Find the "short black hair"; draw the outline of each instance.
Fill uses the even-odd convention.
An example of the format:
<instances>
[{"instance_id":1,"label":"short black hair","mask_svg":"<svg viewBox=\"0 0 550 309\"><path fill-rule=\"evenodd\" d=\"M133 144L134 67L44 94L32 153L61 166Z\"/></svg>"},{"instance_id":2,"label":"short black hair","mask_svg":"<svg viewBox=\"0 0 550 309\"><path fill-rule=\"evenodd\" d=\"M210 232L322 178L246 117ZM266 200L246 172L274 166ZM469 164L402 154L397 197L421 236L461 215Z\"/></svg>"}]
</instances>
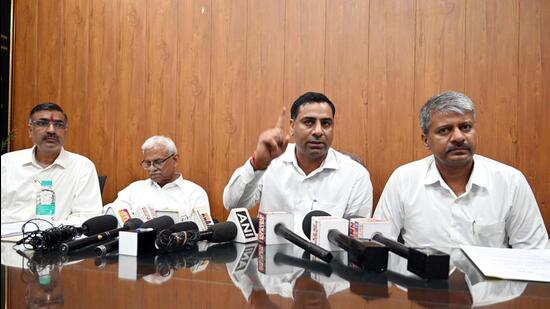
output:
<instances>
[{"instance_id":1,"label":"short black hair","mask_svg":"<svg viewBox=\"0 0 550 309\"><path fill-rule=\"evenodd\" d=\"M291 107L291 119L295 120L298 114L299 109L302 105L310 103L326 103L332 108L333 118L335 115L335 107L328 97L321 93L311 92L306 92L295 100Z\"/></svg>"},{"instance_id":2,"label":"short black hair","mask_svg":"<svg viewBox=\"0 0 550 309\"><path fill-rule=\"evenodd\" d=\"M30 112L29 117L29 121L31 121L34 114L40 111L56 111L61 112L64 116L65 118L65 122L68 122L68 117L64 111L58 104L51 102L42 102L44 103L40 103L33 108Z\"/></svg>"}]
</instances>

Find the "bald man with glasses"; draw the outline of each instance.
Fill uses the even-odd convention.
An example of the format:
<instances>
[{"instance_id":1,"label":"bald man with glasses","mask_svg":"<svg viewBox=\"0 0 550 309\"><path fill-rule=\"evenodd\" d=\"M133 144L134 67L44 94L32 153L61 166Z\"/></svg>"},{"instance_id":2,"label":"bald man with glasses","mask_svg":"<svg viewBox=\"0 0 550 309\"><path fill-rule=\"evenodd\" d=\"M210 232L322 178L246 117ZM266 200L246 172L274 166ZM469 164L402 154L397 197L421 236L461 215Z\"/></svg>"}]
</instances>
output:
<instances>
[{"instance_id":1,"label":"bald man with glasses","mask_svg":"<svg viewBox=\"0 0 550 309\"><path fill-rule=\"evenodd\" d=\"M42 181L51 181L53 190L55 194L55 211L53 215L53 221L77 224L101 213L102 202L97 173L94 165L88 158L65 150L64 145L68 129L68 117L61 107L55 103L48 102L36 105L29 114L28 133L34 146L30 148L15 151L4 154L1 158L1 222L5 223L30 220L36 216L36 197Z\"/></svg>"},{"instance_id":2,"label":"bald man with glasses","mask_svg":"<svg viewBox=\"0 0 550 309\"><path fill-rule=\"evenodd\" d=\"M150 178L143 180L135 181L118 193L117 199L113 203L106 205L104 209L127 209L131 211L135 214L142 208L152 209L156 211L171 210L178 210L179 221L191 220L193 209L200 209L210 214L210 210L208 198L206 191L198 185L188 180L183 179L182 175L178 172L177 167L179 158L175 144L170 138L163 136L152 136L143 143L142 148L143 159L140 164L147 172Z\"/></svg>"}]
</instances>

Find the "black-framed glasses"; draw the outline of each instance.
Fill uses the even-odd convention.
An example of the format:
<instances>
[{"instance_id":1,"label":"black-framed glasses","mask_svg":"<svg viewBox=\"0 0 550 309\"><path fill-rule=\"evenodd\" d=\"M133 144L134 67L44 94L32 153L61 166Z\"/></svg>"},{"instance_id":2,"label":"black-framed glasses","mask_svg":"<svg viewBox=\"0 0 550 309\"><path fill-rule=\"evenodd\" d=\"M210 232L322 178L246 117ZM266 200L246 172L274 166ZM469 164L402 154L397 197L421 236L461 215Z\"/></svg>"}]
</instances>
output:
<instances>
[{"instance_id":1,"label":"black-framed glasses","mask_svg":"<svg viewBox=\"0 0 550 309\"><path fill-rule=\"evenodd\" d=\"M151 167L151 165L155 167L156 168L161 169L167 160L174 156L176 154L172 154L170 155L164 159L158 159L153 161L145 160L141 161L141 166L145 169L147 169Z\"/></svg>"},{"instance_id":2,"label":"black-framed glasses","mask_svg":"<svg viewBox=\"0 0 550 309\"><path fill-rule=\"evenodd\" d=\"M54 129L65 129L67 128L67 124L63 121L57 120L49 120L41 119L39 120L29 122L33 125L33 126L41 128L47 128L51 125L53 125Z\"/></svg>"}]
</instances>

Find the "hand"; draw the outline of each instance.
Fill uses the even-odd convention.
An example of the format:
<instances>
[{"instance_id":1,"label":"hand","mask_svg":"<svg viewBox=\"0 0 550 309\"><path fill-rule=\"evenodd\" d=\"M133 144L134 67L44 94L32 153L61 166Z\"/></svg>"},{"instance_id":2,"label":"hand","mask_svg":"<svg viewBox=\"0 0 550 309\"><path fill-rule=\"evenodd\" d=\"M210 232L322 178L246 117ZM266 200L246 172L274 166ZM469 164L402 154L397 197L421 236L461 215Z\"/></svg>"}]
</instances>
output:
<instances>
[{"instance_id":1,"label":"hand","mask_svg":"<svg viewBox=\"0 0 550 309\"><path fill-rule=\"evenodd\" d=\"M283 107L276 124L274 128L268 129L260 134L256 150L254 156L251 160L253 166L255 170L263 170L267 168L273 159L277 158L279 156L286 150L290 137L289 135L284 133L284 124L286 109Z\"/></svg>"}]
</instances>

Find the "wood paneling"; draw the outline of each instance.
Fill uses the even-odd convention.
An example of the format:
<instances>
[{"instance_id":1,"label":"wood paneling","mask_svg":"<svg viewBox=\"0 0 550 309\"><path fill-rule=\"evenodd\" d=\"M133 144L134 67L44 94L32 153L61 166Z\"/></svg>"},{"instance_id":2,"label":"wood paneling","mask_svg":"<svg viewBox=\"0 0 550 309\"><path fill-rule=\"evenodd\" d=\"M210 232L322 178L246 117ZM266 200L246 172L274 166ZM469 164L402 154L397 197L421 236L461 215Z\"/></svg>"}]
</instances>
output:
<instances>
[{"instance_id":1,"label":"wood paneling","mask_svg":"<svg viewBox=\"0 0 550 309\"><path fill-rule=\"evenodd\" d=\"M419 0L417 4L416 12L415 73L415 99L413 119L413 136L414 158L419 159L430 154L421 142L421 131L418 118L418 112L425 102L433 95L441 92L450 90L464 92L464 62L465 56L464 51L465 29L465 2L461 0Z\"/></svg>"},{"instance_id":2,"label":"wood paneling","mask_svg":"<svg viewBox=\"0 0 550 309\"><path fill-rule=\"evenodd\" d=\"M368 102L367 132L368 148L367 166L371 174L371 180L374 185L375 204L383 188L383 185L397 166L412 160L413 146L413 124L411 120L417 113L413 110L414 94L415 16L414 1L397 1L371 0L370 13L369 42L369 59Z\"/></svg>"},{"instance_id":3,"label":"wood paneling","mask_svg":"<svg viewBox=\"0 0 550 309\"><path fill-rule=\"evenodd\" d=\"M466 8L466 34L465 93L472 99L476 106L477 127L479 142L477 152L492 158L497 158L501 162L512 165L516 164L517 122L518 74L518 28L519 23L518 2L514 0L495 0L479 1L467 1Z\"/></svg>"},{"instance_id":4,"label":"wood paneling","mask_svg":"<svg viewBox=\"0 0 550 309\"><path fill-rule=\"evenodd\" d=\"M548 163L550 159L550 124L548 120L550 116L550 39L547 29L550 29L550 1L543 1L530 0L519 2L520 6L519 43L519 96L517 102L517 125L518 131L517 148L517 166L526 176L536 196L547 227L550 223L550 167Z\"/></svg>"},{"instance_id":5,"label":"wood paneling","mask_svg":"<svg viewBox=\"0 0 550 309\"><path fill-rule=\"evenodd\" d=\"M266 1L192 0L39 1L17 0L15 4L15 44L13 96L14 149L30 147L26 126L28 111L39 101L58 101L67 111L71 122L66 149L88 156L95 163L99 174L108 175L104 197L105 202L113 201L117 192L133 181L147 176L138 164L141 159L140 145L151 135L164 134L174 138L180 154L180 169L185 177L204 187L209 195L214 216L223 220L222 191L232 172L251 155L260 132L272 126L282 106L288 109L296 97L306 91L324 91L337 105L334 147L360 155L370 172L377 199L390 173L399 165L429 154L419 141L418 109L431 95L444 90L464 91L476 104L478 113L479 153L522 169L533 188L546 222L550 227L550 128L547 120L550 116L550 38L546 33L550 26L550 3L543 0L364 0L270 0Z\"/></svg>"}]
</instances>

